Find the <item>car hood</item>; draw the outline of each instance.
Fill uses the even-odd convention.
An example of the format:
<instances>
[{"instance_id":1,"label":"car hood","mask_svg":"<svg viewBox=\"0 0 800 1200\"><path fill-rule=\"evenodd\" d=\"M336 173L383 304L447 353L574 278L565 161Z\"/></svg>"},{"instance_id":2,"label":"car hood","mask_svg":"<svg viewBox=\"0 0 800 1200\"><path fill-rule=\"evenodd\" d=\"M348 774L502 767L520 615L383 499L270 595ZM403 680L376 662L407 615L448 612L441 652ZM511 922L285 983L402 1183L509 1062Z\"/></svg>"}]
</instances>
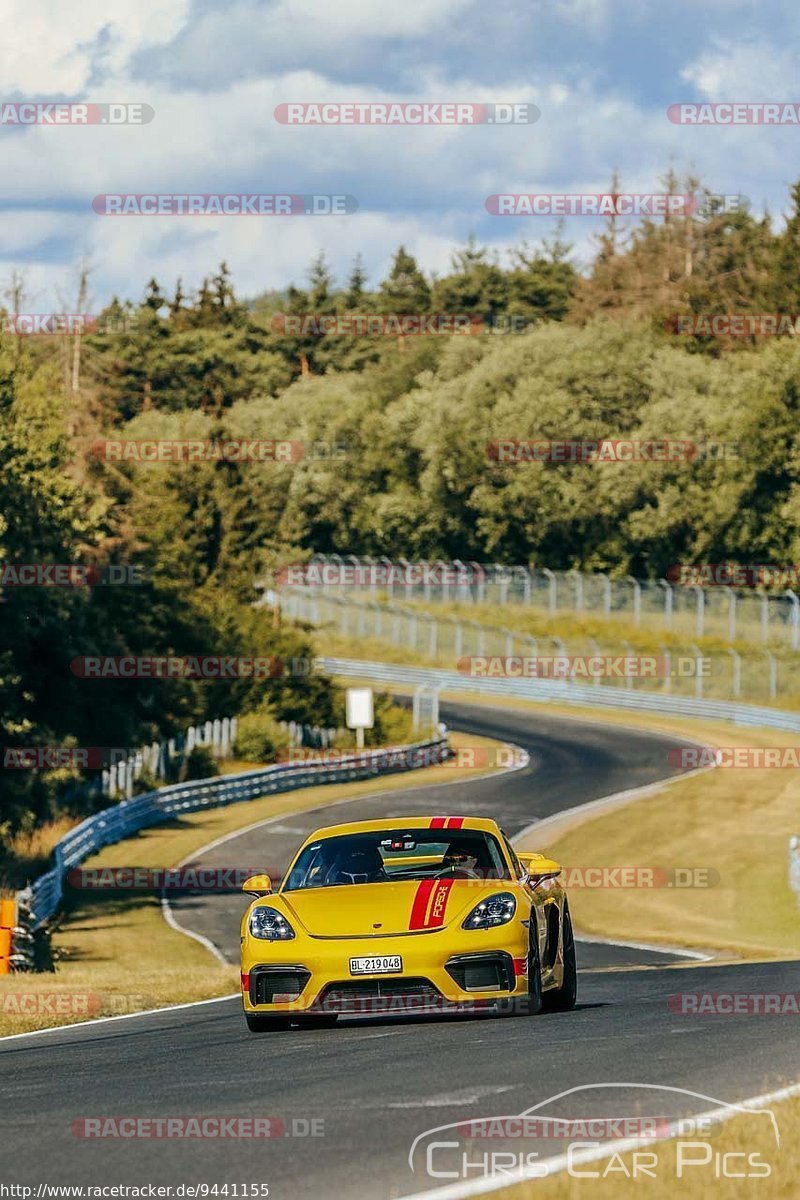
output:
<instances>
[{"instance_id":1,"label":"car hood","mask_svg":"<svg viewBox=\"0 0 800 1200\"><path fill-rule=\"evenodd\" d=\"M390 935L429 932L463 920L470 910L497 887L468 880L447 879L355 884L295 890L281 893L281 899L290 915L314 937L383 937Z\"/></svg>"}]
</instances>

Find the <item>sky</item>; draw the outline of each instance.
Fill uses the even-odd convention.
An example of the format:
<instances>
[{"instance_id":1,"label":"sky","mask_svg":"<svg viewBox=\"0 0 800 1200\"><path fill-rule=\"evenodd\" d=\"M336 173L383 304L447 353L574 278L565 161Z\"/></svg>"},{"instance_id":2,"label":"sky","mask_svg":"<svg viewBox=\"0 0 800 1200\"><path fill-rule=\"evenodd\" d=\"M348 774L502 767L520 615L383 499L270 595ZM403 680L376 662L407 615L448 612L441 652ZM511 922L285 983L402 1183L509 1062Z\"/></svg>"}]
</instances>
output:
<instances>
[{"instance_id":1,"label":"sky","mask_svg":"<svg viewBox=\"0 0 800 1200\"><path fill-rule=\"evenodd\" d=\"M799 101L800 6L793 0L693 0L509 0L498 6L475 0L225 0L83 0L79 6L55 0L0 0L0 104L51 101L147 104L156 115L144 125L0 125L0 293L16 270L25 273L29 311L73 311L78 262L85 257L92 267L89 311L97 311L115 294L138 302L153 275L168 294L180 275L189 291L225 259L242 296L305 281L309 262L323 250L339 282L345 280L356 252L364 257L371 287L381 280L399 243L407 246L428 274L447 272L452 252L472 234L503 257L524 237L532 244L554 233L552 217L498 217L486 212L485 199L496 192L604 192L616 167L627 192L658 192L665 169L694 170L713 193L747 196L755 213L768 207L780 226L791 184L800 176L800 126L684 126L667 120L668 105L688 101ZM530 125L321 127L282 125L273 114L278 104L351 101L535 103L542 117ZM359 211L345 216L107 216L93 211L92 198L101 193L342 193L356 197ZM568 217L563 233L579 266L589 262L596 224L591 217Z\"/></svg>"}]
</instances>

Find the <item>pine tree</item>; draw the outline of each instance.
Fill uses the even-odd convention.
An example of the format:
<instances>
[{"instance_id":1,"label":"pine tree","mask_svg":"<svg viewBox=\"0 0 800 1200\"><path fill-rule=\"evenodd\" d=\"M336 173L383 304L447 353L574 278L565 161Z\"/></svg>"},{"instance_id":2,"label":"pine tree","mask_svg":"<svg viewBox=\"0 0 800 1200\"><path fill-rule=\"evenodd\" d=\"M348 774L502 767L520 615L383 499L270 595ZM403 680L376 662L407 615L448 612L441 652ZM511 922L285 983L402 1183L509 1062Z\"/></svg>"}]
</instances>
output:
<instances>
[{"instance_id":1,"label":"pine tree","mask_svg":"<svg viewBox=\"0 0 800 1200\"><path fill-rule=\"evenodd\" d=\"M395 255L388 276L380 285L380 310L387 313L426 313L430 303L430 288L415 259L404 247L400 246Z\"/></svg>"},{"instance_id":2,"label":"pine tree","mask_svg":"<svg viewBox=\"0 0 800 1200\"><path fill-rule=\"evenodd\" d=\"M772 272L771 290L775 309L781 312L797 314L800 310L800 181L791 188L791 194L793 210L789 216L784 231L779 237L776 258Z\"/></svg>"},{"instance_id":3,"label":"pine tree","mask_svg":"<svg viewBox=\"0 0 800 1200\"><path fill-rule=\"evenodd\" d=\"M355 256L348 280L347 289L344 299L345 309L358 309L362 303L365 293L365 286L368 276L364 264L363 257L360 252Z\"/></svg>"}]
</instances>

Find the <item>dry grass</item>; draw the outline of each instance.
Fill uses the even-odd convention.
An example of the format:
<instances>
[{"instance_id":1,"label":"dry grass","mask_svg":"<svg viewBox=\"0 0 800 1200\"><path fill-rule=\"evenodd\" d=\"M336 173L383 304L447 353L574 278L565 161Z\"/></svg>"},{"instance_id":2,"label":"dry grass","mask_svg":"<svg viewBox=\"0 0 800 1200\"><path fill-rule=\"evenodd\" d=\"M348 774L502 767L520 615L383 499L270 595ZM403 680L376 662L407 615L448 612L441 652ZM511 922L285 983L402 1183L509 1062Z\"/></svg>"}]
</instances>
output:
<instances>
[{"instance_id":1,"label":"dry grass","mask_svg":"<svg viewBox=\"0 0 800 1200\"><path fill-rule=\"evenodd\" d=\"M788 838L800 829L800 773L792 769L717 769L672 784L666 789L558 832L558 824L546 827L543 847L531 843L543 840L528 836L524 849L543 848L568 867L699 868L713 873L709 886L637 888L632 890L573 887L571 905L576 924L583 933L706 948L747 958L796 957L800 952L800 908L788 881ZM724 732L706 739L715 745L757 747L800 746L798 740L770 731Z\"/></svg>"},{"instance_id":2,"label":"dry grass","mask_svg":"<svg viewBox=\"0 0 800 1200\"><path fill-rule=\"evenodd\" d=\"M3 868L0 874L0 894L11 895L48 868L50 856L55 845L80 819L65 817L47 822L30 831L21 831L8 838L3 847Z\"/></svg>"}]
</instances>

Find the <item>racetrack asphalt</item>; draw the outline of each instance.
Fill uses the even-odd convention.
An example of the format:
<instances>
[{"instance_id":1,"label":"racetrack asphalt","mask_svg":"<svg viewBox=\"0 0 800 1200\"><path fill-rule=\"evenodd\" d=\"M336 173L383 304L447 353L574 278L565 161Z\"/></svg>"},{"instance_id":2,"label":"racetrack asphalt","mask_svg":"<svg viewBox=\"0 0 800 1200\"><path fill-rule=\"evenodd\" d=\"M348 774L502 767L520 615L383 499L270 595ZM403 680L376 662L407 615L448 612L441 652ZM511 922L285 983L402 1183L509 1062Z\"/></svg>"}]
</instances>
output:
<instances>
[{"instance_id":1,"label":"racetrack asphalt","mask_svg":"<svg viewBox=\"0 0 800 1200\"><path fill-rule=\"evenodd\" d=\"M515 1114L570 1088L618 1081L683 1088L729 1103L800 1079L800 1040L792 1036L792 1021L778 1017L681 1015L668 1000L678 992L797 992L797 963L674 966L675 957L628 948L579 944L579 1004L573 1012L506 1019L491 1016L346 1018L334 1028L253 1035L246 1030L238 998L0 1042L0 1085L3 1097L0 1181L27 1184L267 1184L271 1200L390 1198L418 1193L452 1181L426 1173L423 1141L412 1172L407 1159L414 1139L433 1127L500 1114ZM220 845L197 861L207 865L282 865L309 829L360 815L485 813L496 817L510 835L562 809L672 775L666 753L679 742L659 735L553 716L457 703L443 706L442 718L455 728L516 743L531 755L524 769L463 783L380 794L262 826ZM287 1133L271 1140L79 1138L72 1123L83 1117L176 1116L271 1116L283 1122ZM634 1090L595 1092L560 1101L559 1115L698 1112L716 1106L700 1099ZM210 938L234 961L242 896L183 898L173 906L179 922ZM432 1168L462 1171L449 1150L436 1150ZM473 1160L486 1153L486 1142L468 1145ZM298 1136L315 1120L318 1136ZM541 1154L563 1150L549 1140Z\"/></svg>"}]
</instances>

